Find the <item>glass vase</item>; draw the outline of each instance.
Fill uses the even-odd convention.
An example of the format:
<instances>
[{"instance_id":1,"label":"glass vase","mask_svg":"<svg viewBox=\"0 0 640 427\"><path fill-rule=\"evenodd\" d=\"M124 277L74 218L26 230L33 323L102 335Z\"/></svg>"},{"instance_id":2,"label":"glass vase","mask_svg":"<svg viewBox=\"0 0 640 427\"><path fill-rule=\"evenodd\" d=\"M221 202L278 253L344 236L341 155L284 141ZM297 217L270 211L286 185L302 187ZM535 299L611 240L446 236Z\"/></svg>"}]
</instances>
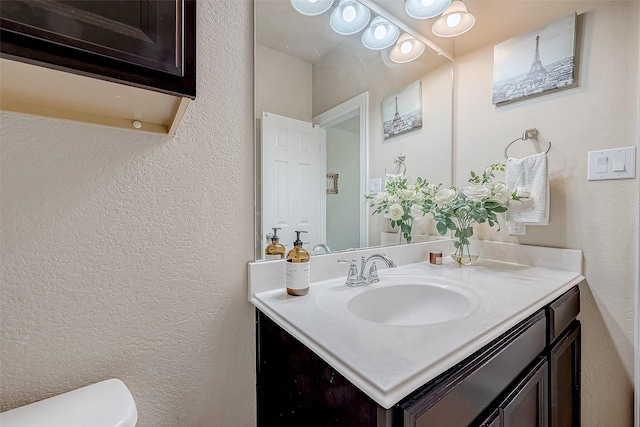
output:
<instances>
[{"instance_id":1,"label":"glass vase","mask_svg":"<svg viewBox=\"0 0 640 427\"><path fill-rule=\"evenodd\" d=\"M454 237L450 244L450 254L455 263L462 266L466 266L474 264L480 256L480 252L481 246L480 242L476 239L464 237Z\"/></svg>"}]
</instances>

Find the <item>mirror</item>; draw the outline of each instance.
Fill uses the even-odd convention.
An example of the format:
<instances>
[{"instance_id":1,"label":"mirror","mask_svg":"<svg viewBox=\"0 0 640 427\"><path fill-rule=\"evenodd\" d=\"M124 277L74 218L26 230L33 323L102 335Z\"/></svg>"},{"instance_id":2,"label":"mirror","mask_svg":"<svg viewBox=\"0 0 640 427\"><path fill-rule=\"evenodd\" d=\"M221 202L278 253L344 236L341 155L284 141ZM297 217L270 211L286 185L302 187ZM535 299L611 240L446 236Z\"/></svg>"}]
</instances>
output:
<instances>
[{"instance_id":1,"label":"mirror","mask_svg":"<svg viewBox=\"0 0 640 427\"><path fill-rule=\"evenodd\" d=\"M362 46L362 31L348 36L335 34L328 21L337 2L326 12L317 16L305 16L296 11L289 0L254 0L255 35L256 179L256 260L262 259L272 227L279 227L280 242L290 249L297 229L310 231L302 236L307 251L318 253L340 251L384 244L399 244L398 230L391 229L390 221L379 215L372 216L363 196L374 188L384 189L385 174L396 174L406 169L406 176L411 183L418 175L436 183L451 184L453 66L451 61L428 46L419 58L407 63L395 63L388 58L391 49L371 50ZM421 91L422 127L385 139L383 133L383 100L390 99L416 82ZM419 40L427 40L378 5L403 4L403 0L360 0L372 10L371 19L379 15L398 25L401 34L407 30ZM300 151L311 150L298 170L292 171L283 160L272 156L271 147L294 146ZM428 219L414 224L414 234L437 235ZM402 154L405 159L403 164L393 161Z\"/></svg>"}]
</instances>

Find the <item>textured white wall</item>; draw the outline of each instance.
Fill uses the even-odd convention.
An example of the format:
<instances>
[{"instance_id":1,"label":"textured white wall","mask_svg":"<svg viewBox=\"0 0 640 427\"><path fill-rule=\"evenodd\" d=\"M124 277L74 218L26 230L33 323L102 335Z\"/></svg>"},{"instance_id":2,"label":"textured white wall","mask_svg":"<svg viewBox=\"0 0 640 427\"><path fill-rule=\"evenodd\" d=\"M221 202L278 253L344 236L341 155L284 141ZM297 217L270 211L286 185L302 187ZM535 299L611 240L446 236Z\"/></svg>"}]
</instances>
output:
<instances>
[{"instance_id":1,"label":"textured white wall","mask_svg":"<svg viewBox=\"0 0 640 427\"><path fill-rule=\"evenodd\" d=\"M2 249L0 410L5 410L110 377L120 377L129 387L138 405L140 427L213 426L255 426L255 358L253 308L246 300L246 263L253 259L253 173L253 140L252 3L248 1L198 1L198 98L189 107L175 138L5 113L1 117L1 243Z\"/></svg>"},{"instance_id":2,"label":"textured white wall","mask_svg":"<svg viewBox=\"0 0 640 427\"><path fill-rule=\"evenodd\" d=\"M488 164L502 160L505 146L530 126L538 127L542 140L554 143L549 156L551 187L550 225L541 227L527 227L527 236L509 237L504 228L499 234L483 230L484 237L527 244L583 249L588 286L582 288L583 361L582 370L582 425L586 427L613 426L630 426L632 421L633 350L635 273L637 260L637 182L633 180L587 182L587 151L636 145L638 126L638 2L598 2L592 1L579 4L579 87L497 108L491 105L493 54L492 46L456 58L455 182L466 183L469 170L479 171Z\"/></svg>"}]
</instances>

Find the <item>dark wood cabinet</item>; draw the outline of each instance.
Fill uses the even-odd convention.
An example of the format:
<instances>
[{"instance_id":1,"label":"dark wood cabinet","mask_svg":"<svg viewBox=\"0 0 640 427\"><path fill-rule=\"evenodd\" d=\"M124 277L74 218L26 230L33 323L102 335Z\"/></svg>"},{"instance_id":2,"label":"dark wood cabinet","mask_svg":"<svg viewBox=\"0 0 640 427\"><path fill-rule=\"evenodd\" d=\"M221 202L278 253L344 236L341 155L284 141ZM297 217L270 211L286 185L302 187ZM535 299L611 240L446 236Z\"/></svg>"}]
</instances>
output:
<instances>
[{"instance_id":1,"label":"dark wood cabinet","mask_svg":"<svg viewBox=\"0 0 640 427\"><path fill-rule=\"evenodd\" d=\"M507 397L499 406L499 415L502 427L546 427L548 424L548 365L545 357L540 357L536 362L534 366L526 375L522 381L518 383Z\"/></svg>"},{"instance_id":2,"label":"dark wood cabinet","mask_svg":"<svg viewBox=\"0 0 640 427\"><path fill-rule=\"evenodd\" d=\"M546 325L544 312L541 310L462 362L399 403L395 409L394 420L403 420L393 424L399 427L416 426L445 427L470 425L494 400L495 402L514 380L545 348Z\"/></svg>"},{"instance_id":3,"label":"dark wood cabinet","mask_svg":"<svg viewBox=\"0 0 640 427\"><path fill-rule=\"evenodd\" d=\"M498 405L498 407L491 410L489 416L481 416L476 425L480 427L543 427L548 425L548 364L545 357L539 356L534 362L524 373Z\"/></svg>"},{"instance_id":4,"label":"dark wood cabinet","mask_svg":"<svg viewBox=\"0 0 640 427\"><path fill-rule=\"evenodd\" d=\"M257 370L257 395L258 427L289 426L322 427L362 427L377 426L378 405L329 365L263 314L257 311L257 335L258 347Z\"/></svg>"},{"instance_id":5,"label":"dark wood cabinet","mask_svg":"<svg viewBox=\"0 0 640 427\"><path fill-rule=\"evenodd\" d=\"M581 326L579 322L574 320L570 327L564 333L553 345L550 350L549 360L550 366L550 400L551 410L550 427L580 427L580 356L581 352L580 345Z\"/></svg>"},{"instance_id":6,"label":"dark wood cabinet","mask_svg":"<svg viewBox=\"0 0 640 427\"><path fill-rule=\"evenodd\" d=\"M479 427L500 427L500 413L499 409L493 409L493 410L489 416L485 419L484 419L480 422Z\"/></svg>"},{"instance_id":7,"label":"dark wood cabinet","mask_svg":"<svg viewBox=\"0 0 640 427\"><path fill-rule=\"evenodd\" d=\"M378 427L455 427L460 426L501 427L574 427L579 425L580 359L580 325L576 318L579 308L579 291L577 285L551 304L520 323L498 338L408 396L390 409L382 408L311 351L262 313L257 310L257 376L258 426L267 427L278 425ZM554 317L549 315L551 309L558 315Z\"/></svg>"},{"instance_id":8,"label":"dark wood cabinet","mask_svg":"<svg viewBox=\"0 0 640 427\"><path fill-rule=\"evenodd\" d=\"M32 64L162 92L174 95L195 98L195 0L1 0L0 5L0 50L2 57Z\"/></svg>"}]
</instances>

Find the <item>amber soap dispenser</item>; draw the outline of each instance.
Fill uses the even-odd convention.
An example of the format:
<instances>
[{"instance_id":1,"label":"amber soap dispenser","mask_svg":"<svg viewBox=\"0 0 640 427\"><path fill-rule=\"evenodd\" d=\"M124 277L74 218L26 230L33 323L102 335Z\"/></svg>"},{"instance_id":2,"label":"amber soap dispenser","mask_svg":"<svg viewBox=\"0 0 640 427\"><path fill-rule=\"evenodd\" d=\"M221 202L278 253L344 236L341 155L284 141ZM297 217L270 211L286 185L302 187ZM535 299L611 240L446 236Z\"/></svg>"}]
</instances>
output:
<instances>
[{"instance_id":1,"label":"amber soap dispenser","mask_svg":"<svg viewBox=\"0 0 640 427\"><path fill-rule=\"evenodd\" d=\"M271 238L271 243L266 247L265 252L265 260L279 260L285 258L285 248L279 241L279 237L276 231L281 229L273 227L274 232Z\"/></svg>"},{"instance_id":2,"label":"amber soap dispenser","mask_svg":"<svg viewBox=\"0 0 640 427\"><path fill-rule=\"evenodd\" d=\"M288 295L301 296L308 294L310 282L310 254L302 246L303 243L300 239L300 233L306 233L306 231L295 231L297 235L293 248L287 253L286 260L286 287Z\"/></svg>"}]
</instances>

